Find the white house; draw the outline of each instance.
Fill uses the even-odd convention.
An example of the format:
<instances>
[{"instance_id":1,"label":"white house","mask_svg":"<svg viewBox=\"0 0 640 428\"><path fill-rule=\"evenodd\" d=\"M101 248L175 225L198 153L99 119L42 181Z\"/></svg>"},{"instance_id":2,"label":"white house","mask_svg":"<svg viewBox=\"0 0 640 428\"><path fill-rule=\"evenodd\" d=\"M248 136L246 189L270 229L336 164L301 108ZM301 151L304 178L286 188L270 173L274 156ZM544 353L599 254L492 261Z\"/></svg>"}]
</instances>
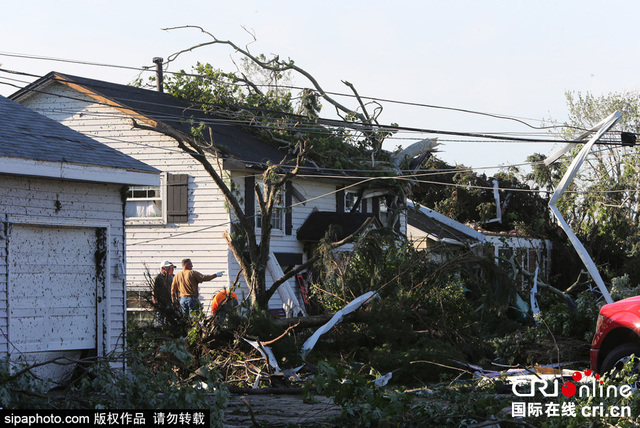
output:
<instances>
[{"instance_id":1,"label":"white house","mask_svg":"<svg viewBox=\"0 0 640 428\"><path fill-rule=\"evenodd\" d=\"M0 97L0 329L0 355L27 362L48 361L55 358L103 355L122 350L125 328L125 249L123 189L130 185L143 186L158 186L160 177L158 170L91 139L82 134L6 98ZM49 364L40 368L39 373L56 381L74 367Z\"/></svg>"},{"instance_id":2,"label":"white house","mask_svg":"<svg viewBox=\"0 0 640 428\"><path fill-rule=\"evenodd\" d=\"M490 251L498 259L510 259L513 255L522 268L532 273L539 267L539 274L546 277L550 271L550 265L552 245L550 240L521 236L511 233L495 233L473 228L452 219L431 209L408 202L407 217L407 236L417 248L433 250L433 258L440 259L447 256L448 252L455 248L470 247L475 247Z\"/></svg>"},{"instance_id":3,"label":"white house","mask_svg":"<svg viewBox=\"0 0 640 428\"><path fill-rule=\"evenodd\" d=\"M204 121L212 131L205 139L213 142L205 150L210 161L233 187L244 204L244 211L248 216L257 214L254 187L268 163L277 164L287 156L286 151L272 146L241 128L215 116L204 114L200 108L160 92L52 72L16 93L11 98L84 134L162 171L160 186L132 186L126 196L127 285L130 298L146 286L145 271L155 274L161 260L171 260L180 270L180 261L187 256L193 260L194 269L206 274L224 270L226 276L202 284L200 300L208 309L216 292L229 285L240 269L222 234L230 231L234 219L220 190L200 164L178 147L175 140L162 133L132 127L132 118L141 124L164 127L182 135L190 134L192 126ZM272 256L270 266L272 279L277 279L283 270L302 264L307 258L317 224L309 219L313 212L338 213L337 223L352 224L350 213L359 186L342 189L356 181L326 176L323 171L308 170L289 184L273 219ZM294 308L299 306L294 281L279 288L270 303L271 308ZM384 219L384 206L378 193L361 203L359 211ZM247 298L248 292L244 285L238 294ZM405 224L403 219L400 226L404 230Z\"/></svg>"}]
</instances>

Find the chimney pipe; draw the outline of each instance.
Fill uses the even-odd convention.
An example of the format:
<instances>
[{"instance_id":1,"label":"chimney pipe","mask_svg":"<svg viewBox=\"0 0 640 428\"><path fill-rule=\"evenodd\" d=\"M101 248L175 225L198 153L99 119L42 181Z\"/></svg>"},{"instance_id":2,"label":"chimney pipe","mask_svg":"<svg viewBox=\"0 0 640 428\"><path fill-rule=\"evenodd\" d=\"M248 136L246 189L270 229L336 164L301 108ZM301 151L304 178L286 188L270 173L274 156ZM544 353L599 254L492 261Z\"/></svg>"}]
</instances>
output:
<instances>
[{"instance_id":1,"label":"chimney pipe","mask_svg":"<svg viewBox=\"0 0 640 428\"><path fill-rule=\"evenodd\" d=\"M162 66L163 62L163 58L159 57L155 57L154 56L153 61L156 65L156 73L157 91L159 92L163 92L163 71Z\"/></svg>"}]
</instances>

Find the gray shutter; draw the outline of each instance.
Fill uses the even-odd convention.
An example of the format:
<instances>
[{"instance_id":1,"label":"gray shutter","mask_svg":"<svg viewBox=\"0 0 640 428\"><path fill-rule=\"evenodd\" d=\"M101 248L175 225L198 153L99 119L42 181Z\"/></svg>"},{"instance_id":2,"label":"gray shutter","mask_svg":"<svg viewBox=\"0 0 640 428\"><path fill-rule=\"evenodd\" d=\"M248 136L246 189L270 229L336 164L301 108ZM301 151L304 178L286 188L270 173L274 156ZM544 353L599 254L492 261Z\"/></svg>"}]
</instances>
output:
<instances>
[{"instance_id":1,"label":"gray shutter","mask_svg":"<svg viewBox=\"0 0 640 428\"><path fill-rule=\"evenodd\" d=\"M168 174L167 182L168 186L167 197L167 221L170 223L184 223L188 222L188 174Z\"/></svg>"}]
</instances>

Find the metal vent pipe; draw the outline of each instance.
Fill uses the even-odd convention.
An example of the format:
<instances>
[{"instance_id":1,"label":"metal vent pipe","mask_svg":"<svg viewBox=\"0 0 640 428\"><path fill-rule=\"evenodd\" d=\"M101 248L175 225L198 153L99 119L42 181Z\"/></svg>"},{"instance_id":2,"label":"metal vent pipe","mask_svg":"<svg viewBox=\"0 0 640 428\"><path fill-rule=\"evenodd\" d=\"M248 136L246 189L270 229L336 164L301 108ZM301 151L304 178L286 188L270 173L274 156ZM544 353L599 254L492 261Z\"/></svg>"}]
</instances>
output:
<instances>
[{"instance_id":1,"label":"metal vent pipe","mask_svg":"<svg viewBox=\"0 0 640 428\"><path fill-rule=\"evenodd\" d=\"M163 92L163 70L162 66L163 62L163 58L159 57L155 57L154 56L153 61L156 65L156 73L157 91L159 92Z\"/></svg>"}]
</instances>

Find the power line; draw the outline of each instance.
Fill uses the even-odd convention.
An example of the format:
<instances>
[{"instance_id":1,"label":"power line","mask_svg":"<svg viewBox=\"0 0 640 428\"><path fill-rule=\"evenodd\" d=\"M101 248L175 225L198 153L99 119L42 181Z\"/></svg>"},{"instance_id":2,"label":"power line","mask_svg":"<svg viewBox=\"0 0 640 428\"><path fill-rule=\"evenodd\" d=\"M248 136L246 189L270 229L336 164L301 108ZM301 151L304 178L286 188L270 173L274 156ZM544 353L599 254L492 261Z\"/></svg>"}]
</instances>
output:
<instances>
[{"instance_id":1,"label":"power line","mask_svg":"<svg viewBox=\"0 0 640 428\"><path fill-rule=\"evenodd\" d=\"M529 138L505 135L510 133L505 133L502 135L468 132L462 132L442 130L399 126L379 124L365 124L334 119L320 118L317 123L337 129L342 129L346 128L365 133L378 132L382 131L391 133L400 132L406 132L433 135L446 135L461 136L473 138L479 138L496 141L538 143L567 143L567 140L562 140L539 138ZM320 131L315 127L311 128L312 124L305 124L305 117L298 115L261 109L256 110L261 113L274 114L282 115L289 120L278 118L291 125L297 125L298 129L305 130L312 129L315 133ZM217 124L225 123L230 124L239 124L250 127L276 130L278 129L262 124L258 124L253 120L247 119L223 120L214 118L201 120L206 123ZM36 92L47 93L46 92L31 88L32 91ZM224 108L227 106L215 105L216 109ZM117 101L126 102L127 98L122 98ZM178 116L174 116L175 119L184 119L184 117ZM169 106L166 104L162 104L154 103L159 106ZM191 102L195 104L203 104L192 101ZM220 114L220 109L215 113ZM200 112L200 109L193 109ZM1 68L0 71L6 71ZM57 94L50 95L61 96Z\"/></svg>"},{"instance_id":2,"label":"power line","mask_svg":"<svg viewBox=\"0 0 640 428\"><path fill-rule=\"evenodd\" d=\"M120 117L120 113L99 113L95 112L89 113L84 112L83 115L83 121L102 120L106 117ZM245 123L241 121L219 120L213 121L212 119L211 124L227 124L236 125ZM363 172L367 170L359 169L339 169L323 168L324 171L356 172ZM502 168L505 166L489 166L485 167L479 167L473 168L470 170L482 170L496 168ZM131 144L136 144L148 147L154 147L147 145L127 140L118 140L121 142ZM82 100L81 98L65 96L59 94L48 94L76 100ZM114 141L119 141L112 137L105 137L98 134L94 134L92 136L110 139ZM72 110L58 109L54 112L64 112L66 111L71 114L76 112ZM180 116L167 116L165 117L161 117L161 119L178 119ZM513 167L531 165L527 163L521 163L523 164L509 165ZM270 127L261 126L260 128L267 129L274 129ZM178 149L175 149L174 152L182 152ZM42 91L37 90L35 92L46 93ZM162 148L169 151L171 149ZM458 168L456 171L460 171Z\"/></svg>"},{"instance_id":3,"label":"power line","mask_svg":"<svg viewBox=\"0 0 640 428\"><path fill-rule=\"evenodd\" d=\"M422 103L402 101L376 97L366 96L361 96L360 99L395 104L454 111L506 120L511 120L517 122L534 129L548 129L555 128L555 126L545 127L537 127L530 124L519 118L503 114L489 113L468 109L435 105ZM118 68L131 70L135 70L141 72L148 71L153 67L135 67L75 60L42 56L13 53L0 52L0 56L19 57L21 58L62 62L96 66ZM184 75L197 78L208 78L206 76L190 73L165 71L168 73L178 75ZM356 98L355 94L347 94L343 93L326 91L327 94L352 98ZM280 88L302 90L306 88L284 85L279 85ZM237 84L237 82L229 82L229 84ZM22 74L27 75L27 73Z\"/></svg>"},{"instance_id":4,"label":"power line","mask_svg":"<svg viewBox=\"0 0 640 428\"><path fill-rule=\"evenodd\" d=\"M481 115L494 118L515 121L533 129L550 129L568 126L534 126L522 119L509 115L483 112L469 109L395 100L368 96L360 96L360 99L397 104L461 112L470 114ZM28 59L54 61L86 65L134 70L141 72L150 71L154 66L142 67L135 67L77 60L25 54L5 52L0 52L0 56L16 57ZM552 140L537 138L502 138L498 135L492 135L481 133L459 133L452 131L447 131L428 129L419 129L418 132L425 132L431 134L437 134L464 136L474 138L487 138L491 140L526 142L532 143L536 142L551 143L556 143L560 141L556 140ZM166 69L165 73L201 78L207 78L207 76L183 72L171 72ZM355 94L348 94L326 91L327 94L355 98ZM305 88L285 85L275 85L280 88L301 90ZM394 127L395 129L408 130L411 129L406 127L401 128ZM374 127L368 131L359 130L361 132L372 132ZM29 75L28 73L14 72L24 75ZM621 144L618 142L609 142L609 144ZM236 84L239 82L230 82L227 84ZM382 125L382 130L388 126ZM274 85L263 85L271 87ZM33 77L39 76L31 75Z\"/></svg>"}]
</instances>

